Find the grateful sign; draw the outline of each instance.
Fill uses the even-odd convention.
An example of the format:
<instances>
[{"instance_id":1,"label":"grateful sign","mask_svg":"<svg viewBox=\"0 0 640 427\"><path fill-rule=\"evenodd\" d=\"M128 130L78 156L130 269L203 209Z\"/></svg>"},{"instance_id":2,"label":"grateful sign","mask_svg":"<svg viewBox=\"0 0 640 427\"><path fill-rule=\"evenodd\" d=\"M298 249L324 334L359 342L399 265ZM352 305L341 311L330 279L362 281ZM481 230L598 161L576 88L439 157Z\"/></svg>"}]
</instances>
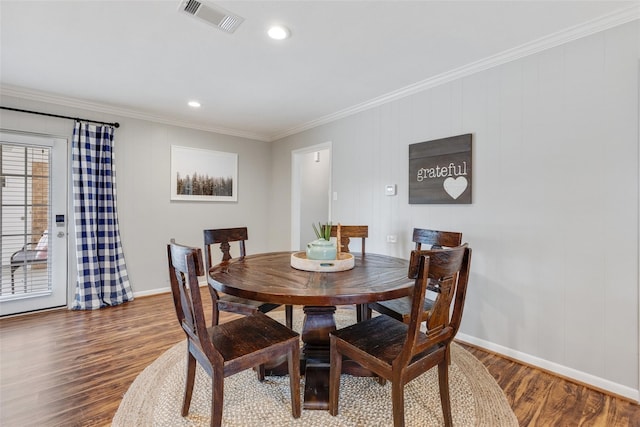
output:
<instances>
[{"instance_id":1,"label":"grateful sign","mask_svg":"<svg viewBox=\"0 0 640 427\"><path fill-rule=\"evenodd\" d=\"M472 192L472 134L466 134L419 143L409 144L409 204L470 204Z\"/></svg>"}]
</instances>

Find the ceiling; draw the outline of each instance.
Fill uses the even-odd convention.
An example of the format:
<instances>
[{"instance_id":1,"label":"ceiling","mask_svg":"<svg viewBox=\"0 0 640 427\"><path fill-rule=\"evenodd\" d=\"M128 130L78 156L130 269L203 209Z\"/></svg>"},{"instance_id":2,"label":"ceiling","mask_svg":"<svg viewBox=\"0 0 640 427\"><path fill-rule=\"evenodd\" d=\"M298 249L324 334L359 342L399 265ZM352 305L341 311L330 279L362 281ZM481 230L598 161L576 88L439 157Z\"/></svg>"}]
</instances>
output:
<instances>
[{"instance_id":1,"label":"ceiling","mask_svg":"<svg viewBox=\"0 0 640 427\"><path fill-rule=\"evenodd\" d=\"M14 1L0 0L0 87L2 94L44 99L92 110L182 125L266 141L273 140L438 84L640 17L639 1L227 1L201 2L219 6L245 19L232 35L178 10L179 0L147 1ZM266 38L266 29L272 23L282 23L291 30L291 38L280 42ZM198 110L186 106L191 98L203 104Z\"/></svg>"}]
</instances>

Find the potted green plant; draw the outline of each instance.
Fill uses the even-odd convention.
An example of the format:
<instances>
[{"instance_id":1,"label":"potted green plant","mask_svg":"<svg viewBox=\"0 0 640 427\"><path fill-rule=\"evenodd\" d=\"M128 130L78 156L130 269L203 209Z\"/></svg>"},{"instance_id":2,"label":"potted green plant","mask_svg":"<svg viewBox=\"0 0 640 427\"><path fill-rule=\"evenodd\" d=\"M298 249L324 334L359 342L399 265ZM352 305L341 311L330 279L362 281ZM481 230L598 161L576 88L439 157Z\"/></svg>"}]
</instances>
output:
<instances>
[{"instance_id":1,"label":"potted green plant","mask_svg":"<svg viewBox=\"0 0 640 427\"><path fill-rule=\"evenodd\" d=\"M332 260L336 259L337 250L335 245L330 241L331 229L331 221L325 224L318 223L318 227L312 223L313 228L317 238L317 240L309 243L306 250L307 259L320 260Z\"/></svg>"}]
</instances>

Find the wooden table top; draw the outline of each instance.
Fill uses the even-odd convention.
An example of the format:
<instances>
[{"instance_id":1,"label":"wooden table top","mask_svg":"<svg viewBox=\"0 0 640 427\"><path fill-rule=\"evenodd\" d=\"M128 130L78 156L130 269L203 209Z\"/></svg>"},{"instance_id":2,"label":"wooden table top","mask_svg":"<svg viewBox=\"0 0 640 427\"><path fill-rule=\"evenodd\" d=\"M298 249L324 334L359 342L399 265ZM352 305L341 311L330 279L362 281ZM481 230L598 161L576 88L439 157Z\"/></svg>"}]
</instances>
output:
<instances>
[{"instance_id":1,"label":"wooden table top","mask_svg":"<svg viewBox=\"0 0 640 427\"><path fill-rule=\"evenodd\" d=\"M227 263L221 263L211 268L208 273L208 284L219 291L234 296L266 302L282 304L324 306L358 304L398 298L408 295L415 281L407 278L409 261L385 255L367 253L364 257L355 252L355 266L352 270L337 272L311 272L298 270L290 266L291 252L275 252L247 256L243 258L236 258Z\"/></svg>"}]
</instances>

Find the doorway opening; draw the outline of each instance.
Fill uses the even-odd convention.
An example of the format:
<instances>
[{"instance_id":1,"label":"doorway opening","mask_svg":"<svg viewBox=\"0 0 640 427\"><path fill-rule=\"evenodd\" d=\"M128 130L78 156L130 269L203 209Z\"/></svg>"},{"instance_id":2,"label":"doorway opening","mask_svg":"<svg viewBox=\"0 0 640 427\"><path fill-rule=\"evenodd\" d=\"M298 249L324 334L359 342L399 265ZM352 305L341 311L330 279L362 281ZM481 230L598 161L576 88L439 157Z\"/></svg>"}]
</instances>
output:
<instances>
[{"instance_id":1,"label":"doorway opening","mask_svg":"<svg viewBox=\"0 0 640 427\"><path fill-rule=\"evenodd\" d=\"M331 142L327 142L292 151L292 180L291 250L297 251L305 248L307 243L316 239L311 224L324 223L331 221Z\"/></svg>"}]
</instances>

